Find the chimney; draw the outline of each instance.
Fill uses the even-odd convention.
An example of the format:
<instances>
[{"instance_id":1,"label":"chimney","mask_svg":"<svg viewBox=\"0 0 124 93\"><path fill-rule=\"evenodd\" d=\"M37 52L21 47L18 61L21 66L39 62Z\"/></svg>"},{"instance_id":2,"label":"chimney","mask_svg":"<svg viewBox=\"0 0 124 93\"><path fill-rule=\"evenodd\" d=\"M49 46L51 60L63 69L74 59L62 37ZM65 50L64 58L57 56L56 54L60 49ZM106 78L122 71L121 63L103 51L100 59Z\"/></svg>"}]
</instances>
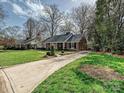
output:
<instances>
[{"instance_id":1,"label":"chimney","mask_svg":"<svg viewBox=\"0 0 124 93\"><path fill-rule=\"evenodd\" d=\"M71 32L66 32L66 35L71 34Z\"/></svg>"}]
</instances>

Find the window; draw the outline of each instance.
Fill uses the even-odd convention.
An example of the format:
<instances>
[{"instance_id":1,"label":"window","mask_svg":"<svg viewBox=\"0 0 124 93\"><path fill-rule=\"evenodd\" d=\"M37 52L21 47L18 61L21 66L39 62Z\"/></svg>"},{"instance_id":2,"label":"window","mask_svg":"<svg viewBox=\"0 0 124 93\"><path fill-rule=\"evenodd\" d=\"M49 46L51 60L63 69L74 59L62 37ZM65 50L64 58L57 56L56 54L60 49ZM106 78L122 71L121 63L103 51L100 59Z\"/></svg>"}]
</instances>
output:
<instances>
[{"instance_id":1,"label":"window","mask_svg":"<svg viewBox=\"0 0 124 93\"><path fill-rule=\"evenodd\" d=\"M71 43L71 48L76 49L76 43Z\"/></svg>"},{"instance_id":2,"label":"window","mask_svg":"<svg viewBox=\"0 0 124 93\"><path fill-rule=\"evenodd\" d=\"M74 47L76 50L76 43L74 43Z\"/></svg>"},{"instance_id":3,"label":"window","mask_svg":"<svg viewBox=\"0 0 124 93\"><path fill-rule=\"evenodd\" d=\"M71 48L71 43L69 43L69 48Z\"/></svg>"}]
</instances>

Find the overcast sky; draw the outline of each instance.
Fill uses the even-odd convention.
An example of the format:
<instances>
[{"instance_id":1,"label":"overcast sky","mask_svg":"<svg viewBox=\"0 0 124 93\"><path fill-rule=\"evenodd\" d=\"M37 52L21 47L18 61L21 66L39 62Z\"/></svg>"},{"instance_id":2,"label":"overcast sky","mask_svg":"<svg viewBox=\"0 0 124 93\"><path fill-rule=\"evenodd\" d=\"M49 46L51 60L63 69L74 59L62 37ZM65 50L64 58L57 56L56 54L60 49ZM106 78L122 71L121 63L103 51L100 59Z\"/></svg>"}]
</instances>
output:
<instances>
[{"instance_id":1,"label":"overcast sky","mask_svg":"<svg viewBox=\"0 0 124 93\"><path fill-rule=\"evenodd\" d=\"M78 6L82 3L87 4L94 5L96 0L0 0L0 7L2 4L2 6L4 10L7 15L5 19L5 23L6 21L7 25L13 26L12 25L22 26L27 19L27 18L32 17L36 18L37 16L42 15L43 15L43 11L41 10L43 10L45 5L48 4L56 4L61 11L70 12L73 7L77 7Z\"/></svg>"}]
</instances>

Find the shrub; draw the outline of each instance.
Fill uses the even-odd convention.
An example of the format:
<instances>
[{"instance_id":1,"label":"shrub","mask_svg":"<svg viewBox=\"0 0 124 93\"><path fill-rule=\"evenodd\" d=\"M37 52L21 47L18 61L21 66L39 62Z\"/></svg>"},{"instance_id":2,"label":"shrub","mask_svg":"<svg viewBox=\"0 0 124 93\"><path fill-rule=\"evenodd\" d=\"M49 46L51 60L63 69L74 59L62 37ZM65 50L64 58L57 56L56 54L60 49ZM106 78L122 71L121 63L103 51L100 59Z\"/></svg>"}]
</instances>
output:
<instances>
[{"instance_id":1,"label":"shrub","mask_svg":"<svg viewBox=\"0 0 124 93\"><path fill-rule=\"evenodd\" d=\"M49 52L46 53L47 56L51 56L51 53Z\"/></svg>"},{"instance_id":2,"label":"shrub","mask_svg":"<svg viewBox=\"0 0 124 93\"><path fill-rule=\"evenodd\" d=\"M112 54L116 54L121 55L123 54L123 51L119 50L114 50L113 49Z\"/></svg>"},{"instance_id":3,"label":"shrub","mask_svg":"<svg viewBox=\"0 0 124 93\"><path fill-rule=\"evenodd\" d=\"M53 46L51 46L51 56L54 56L55 55L55 51Z\"/></svg>"},{"instance_id":4,"label":"shrub","mask_svg":"<svg viewBox=\"0 0 124 93\"><path fill-rule=\"evenodd\" d=\"M111 51L112 54L116 54L116 51L114 50Z\"/></svg>"},{"instance_id":5,"label":"shrub","mask_svg":"<svg viewBox=\"0 0 124 93\"><path fill-rule=\"evenodd\" d=\"M48 56L55 56L55 51L53 46L51 46L50 51L45 54Z\"/></svg>"},{"instance_id":6,"label":"shrub","mask_svg":"<svg viewBox=\"0 0 124 93\"><path fill-rule=\"evenodd\" d=\"M100 51L99 45L97 44L95 45L93 45L93 50L96 51Z\"/></svg>"},{"instance_id":7,"label":"shrub","mask_svg":"<svg viewBox=\"0 0 124 93\"><path fill-rule=\"evenodd\" d=\"M62 50L61 53L64 53L64 50Z\"/></svg>"},{"instance_id":8,"label":"shrub","mask_svg":"<svg viewBox=\"0 0 124 93\"><path fill-rule=\"evenodd\" d=\"M117 50L117 54L120 55L124 54L123 53L121 50Z\"/></svg>"}]
</instances>

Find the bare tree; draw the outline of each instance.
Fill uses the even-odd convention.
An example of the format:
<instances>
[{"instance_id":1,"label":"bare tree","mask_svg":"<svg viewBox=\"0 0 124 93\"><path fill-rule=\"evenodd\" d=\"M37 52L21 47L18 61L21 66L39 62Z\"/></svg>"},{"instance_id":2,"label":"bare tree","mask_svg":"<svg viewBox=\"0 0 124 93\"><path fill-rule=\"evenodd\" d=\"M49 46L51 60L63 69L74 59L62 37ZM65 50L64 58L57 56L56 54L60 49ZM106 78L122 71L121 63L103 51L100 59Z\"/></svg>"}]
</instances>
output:
<instances>
[{"instance_id":1,"label":"bare tree","mask_svg":"<svg viewBox=\"0 0 124 93\"><path fill-rule=\"evenodd\" d=\"M0 7L0 30L1 30L4 24L3 20L5 16L5 12L3 10L1 6ZM1 35L2 35L2 34L1 33Z\"/></svg>"},{"instance_id":2,"label":"bare tree","mask_svg":"<svg viewBox=\"0 0 124 93\"><path fill-rule=\"evenodd\" d=\"M88 14L87 21L88 25L87 23L87 29L86 36L89 41L92 41L93 37L92 39L92 36L95 32L96 28L95 27L95 21L96 17L95 12L96 11L94 6L90 8Z\"/></svg>"},{"instance_id":3,"label":"bare tree","mask_svg":"<svg viewBox=\"0 0 124 93\"><path fill-rule=\"evenodd\" d=\"M37 23L34 29L35 29L35 36L39 41L43 41L45 36L45 33L47 30L46 26L41 22L37 22Z\"/></svg>"},{"instance_id":4,"label":"bare tree","mask_svg":"<svg viewBox=\"0 0 124 93\"><path fill-rule=\"evenodd\" d=\"M4 14L4 10L3 12L2 8L0 8L0 22L2 18L3 19L5 15Z\"/></svg>"},{"instance_id":5,"label":"bare tree","mask_svg":"<svg viewBox=\"0 0 124 93\"><path fill-rule=\"evenodd\" d=\"M50 36L52 37L56 34L59 27L62 21L63 16L62 15L62 14L59 10L56 5L48 5L50 6L46 6L44 10L45 14L45 16L41 18L41 19L45 25L47 29L47 31L48 31Z\"/></svg>"},{"instance_id":6,"label":"bare tree","mask_svg":"<svg viewBox=\"0 0 124 93\"><path fill-rule=\"evenodd\" d=\"M6 28L2 30L2 32L4 36L4 38L9 39L15 39L15 40L19 39L19 38L21 34L21 28L17 26L13 26L11 27L6 27Z\"/></svg>"},{"instance_id":7,"label":"bare tree","mask_svg":"<svg viewBox=\"0 0 124 93\"><path fill-rule=\"evenodd\" d=\"M87 28L88 23L88 19L87 16L88 18L88 13L89 9L88 6L87 6L83 4L80 4L82 5L78 7L73 9L72 16L74 21L79 28L81 34L85 33L84 32Z\"/></svg>"},{"instance_id":8,"label":"bare tree","mask_svg":"<svg viewBox=\"0 0 124 93\"><path fill-rule=\"evenodd\" d=\"M63 25L60 27L60 31L63 33L71 32L75 31L73 29L74 25L69 21L65 21Z\"/></svg>"},{"instance_id":9,"label":"bare tree","mask_svg":"<svg viewBox=\"0 0 124 93\"><path fill-rule=\"evenodd\" d=\"M60 27L60 32L61 30L60 34L61 32L64 33L70 32L77 33L76 29L75 31L76 27L70 15L71 14L65 14L64 16L62 25Z\"/></svg>"},{"instance_id":10,"label":"bare tree","mask_svg":"<svg viewBox=\"0 0 124 93\"><path fill-rule=\"evenodd\" d=\"M30 18L29 18L24 25L25 29L24 28L24 32L26 36L25 35L26 39L32 39L35 31L34 29L36 25L36 23L34 19Z\"/></svg>"}]
</instances>

